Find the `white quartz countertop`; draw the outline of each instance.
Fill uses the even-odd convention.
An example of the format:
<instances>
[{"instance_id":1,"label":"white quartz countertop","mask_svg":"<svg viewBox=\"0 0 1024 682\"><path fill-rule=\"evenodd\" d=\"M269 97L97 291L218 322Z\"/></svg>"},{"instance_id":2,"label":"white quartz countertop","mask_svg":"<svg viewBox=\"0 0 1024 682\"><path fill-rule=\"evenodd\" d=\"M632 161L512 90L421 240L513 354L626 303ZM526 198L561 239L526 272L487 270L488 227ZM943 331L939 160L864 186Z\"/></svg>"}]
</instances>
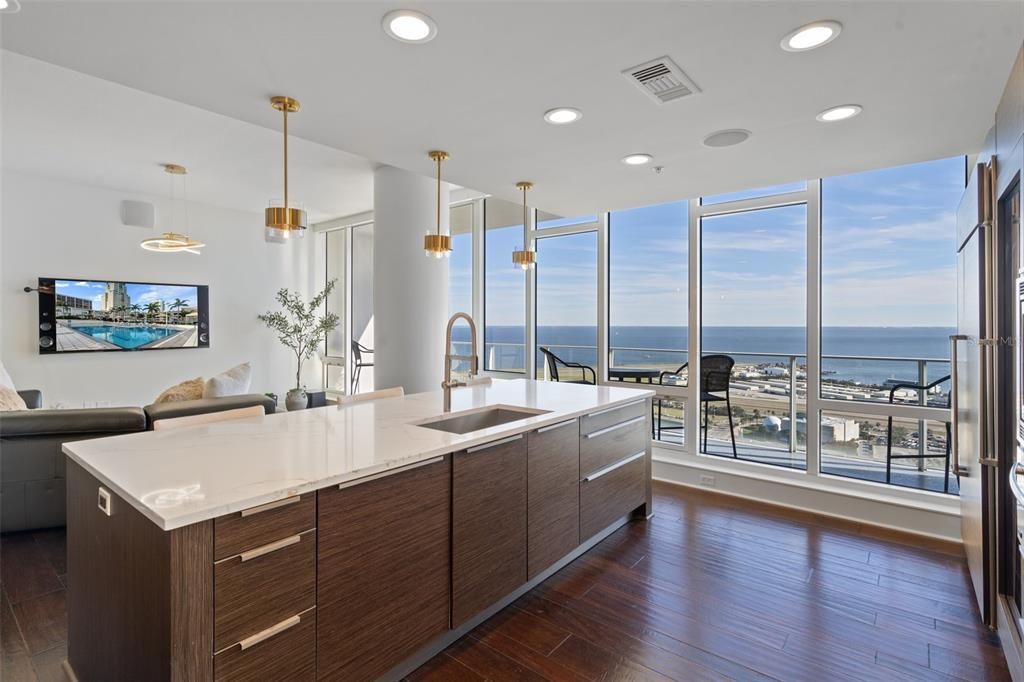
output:
<instances>
[{"instance_id":1,"label":"white quartz countertop","mask_svg":"<svg viewBox=\"0 0 1024 682\"><path fill-rule=\"evenodd\" d=\"M441 391L243 419L173 430L148 432L68 443L63 446L64 453L166 531L290 496L365 477L579 416L653 396L650 389L568 384L523 379L452 389L452 414L494 406L542 410L546 413L462 435L422 427L415 424L443 415L443 395Z\"/></svg>"}]
</instances>

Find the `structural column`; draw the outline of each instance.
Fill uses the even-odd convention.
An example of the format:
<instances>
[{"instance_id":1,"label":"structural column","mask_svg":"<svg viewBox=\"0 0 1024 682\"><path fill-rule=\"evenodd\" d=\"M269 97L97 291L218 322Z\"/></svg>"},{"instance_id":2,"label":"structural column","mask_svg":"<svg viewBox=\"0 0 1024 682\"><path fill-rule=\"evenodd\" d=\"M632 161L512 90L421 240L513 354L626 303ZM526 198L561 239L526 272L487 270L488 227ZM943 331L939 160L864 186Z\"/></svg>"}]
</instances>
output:
<instances>
[{"instance_id":1,"label":"structural column","mask_svg":"<svg viewBox=\"0 0 1024 682\"><path fill-rule=\"evenodd\" d=\"M407 393L439 390L443 372L444 337L448 308L448 260L424 256L423 236L436 228L437 185L435 179L388 166L381 166L374 173L374 235L373 266L375 334L374 373L376 388L402 386ZM449 226L449 186L442 183L441 196L442 231L447 234Z\"/></svg>"}]
</instances>

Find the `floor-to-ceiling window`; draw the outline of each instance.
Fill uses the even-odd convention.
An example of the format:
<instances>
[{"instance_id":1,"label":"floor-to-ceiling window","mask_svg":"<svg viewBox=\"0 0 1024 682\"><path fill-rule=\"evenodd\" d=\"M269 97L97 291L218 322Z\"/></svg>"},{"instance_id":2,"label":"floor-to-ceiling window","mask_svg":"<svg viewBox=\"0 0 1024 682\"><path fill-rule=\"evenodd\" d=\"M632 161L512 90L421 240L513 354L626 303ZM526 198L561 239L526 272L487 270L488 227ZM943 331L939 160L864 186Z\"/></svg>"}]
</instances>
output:
<instances>
[{"instance_id":1,"label":"floor-to-ceiling window","mask_svg":"<svg viewBox=\"0 0 1024 682\"><path fill-rule=\"evenodd\" d=\"M937 491L946 489L947 418L927 419L935 411L949 408L949 338L955 324L955 214L964 186L965 165L963 156L823 179L821 205L822 399L834 401L894 404L898 406L883 416L850 407L822 411L822 472L832 474ZM956 492L955 476L948 484L949 491Z\"/></svg>"},{"instance_id":2,"label":"floor-to-ceiling window","mask_svg":"<svg viewBox=\"0 0 1024 682\"><path fill-rule=\"evenodd\" d=\"M351 302L351 393L374 391L373 358L374 339L373 292L373 260L374 232L372 223L351 228L352 239L351 246L352 251L350 292Z\"/></svg>"},{"instance_id":3,"label":"floor-to-ceiling window","mask_svg":"<svg viewBox=\"0 0 1024 682\"><path fill-rule=\"evenodd\" d=\"M523 271L512 264L512 251L524 248L525 233L522 221L522 206L499 199L489 198L484 201L484 297L485 295L483 369L521 373L526 371L526 310L525 305L526 281Z\"/></svg>"},{"instance_id":4,"label":"floor-to-ceiling window","mask_svg":"<svg viewBox=\"0 0 1024 682\"><path fill-rule=\"evenodd\" d=\"M592 231L544 238L536 240L537 259L536 274L536 314L537 378L550 378L550 367L538 349L544 348L568 363L589 367L593 372L575 366L563 366L556 370L560 381L596 381L598 328L598 290L597 231Z\"/></svg>"},{"instance_id":5,"label":"floor-to-ceiling window","mask_svg":"<svg viewBox=\"0 0 1024 682\"><path fill-rule=\"evenodd\" d=\"M610 213L608 220L609 241L608 258L609 348L609 373L612 380L663 383L660 391L666 395L657 401L657 426L654 435L665 442L684 443L684 388L687 374L681 368L687 363L688 333L688 201L674 202Z\"/></svg>"},{"instance_id":6,"label":"floor-to-ceiling window","mask_svg":"<svg viewBox=\"0 0 1024 682\"><path fill-rule=\"evenodd\" d=\"M806 468L807 418L806 414L807 284L807 203L715 214L704 213L701 224L701 396L700 400L701 452L799 469ZM729 211L729 203L721 203L720 211Z\"/></svg>"}]
</instances>

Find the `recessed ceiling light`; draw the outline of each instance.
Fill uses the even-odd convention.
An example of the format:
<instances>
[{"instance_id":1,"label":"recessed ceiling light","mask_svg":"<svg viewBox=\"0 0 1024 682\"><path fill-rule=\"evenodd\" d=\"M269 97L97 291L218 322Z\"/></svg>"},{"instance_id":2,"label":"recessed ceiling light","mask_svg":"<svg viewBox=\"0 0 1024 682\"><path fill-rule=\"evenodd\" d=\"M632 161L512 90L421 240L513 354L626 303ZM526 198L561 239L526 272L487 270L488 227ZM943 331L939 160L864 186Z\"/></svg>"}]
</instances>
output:
<instances>
[{"instance_id":1,"label":"recessed ceiling light","mask_svg":"<svg viewBox=\"0 0 1024 682\"><path fill-rule=\"evenodd\" d=\"M3 10L8 8L8 0L0 0L0 10Z\"/></svg>"},{"instance_id":2,"label":"recessed ceiling light","mask_svg":"<svg viewBox=\"0 0 1024 682\"><path fill-rule=\"evenodd\" d=\"M429 16L414 10L394 10L386 14L383 19L383 28L388 35L397 40L409 43L423 43L431 40L437 35L437 27L435 23Z\"/></svg>"},{"instance_id":3,"label":"recessed ceiling light","mask_svg":"<svg viewBox=\"0 0 1024 682\"><path fill-rule=\"evenodd\" d=\"M830 108L820 113L816 116L817 120L823 122L835 122L851 118L862 112L862 106L855 104L847 104Z\"/></svg>"},{"instance_id":4,"label":"recessed ceiling light","mask_svg":"<svg viewBox=\"0 0 1024 682\"><path fill-rule=\"evenodd\" d=\"M750 130L740 129L728 129L715 132L709 135L704 139L703 144L708 147L726 147L739 144L747 140L751 135Z\"/></svg>"},{"instance_id":5,"label":"recessed ceiling light","mask_svg":"<svg viewBox=\"0 0 1024 682\"><path fill-rule=\"evenodd\" d=\"M794 30L782 39L781 46L784 50L792 52L800 52L816 48L824 45L835 39L841 31L842 27L839 22L831 20L824 20L811 23Z\"/></svg>"},{"instance_id":6,"label":"recessed ceiling light","mask_svg":"<svg viewBox=\"0 0 1024 682\"><path fill-rule=\"evenodd\" d=\"M543 118L549 123L557 125L569 124L577 121L582 118L582 112L577 109L568 107L560 107L546 111Z\"/></svg>"},{"instance_id":7,"label":"recessed ceiling light","mask_svg":"<svg viewBox=\"0 0 1024 682\"><path fill-rule=\"evenodd\" d=\"M624 157L620 160L625 164L634 166L647 164L653 160L653 155L642 153L631 154Z\"/></svg>"}]
</instances>

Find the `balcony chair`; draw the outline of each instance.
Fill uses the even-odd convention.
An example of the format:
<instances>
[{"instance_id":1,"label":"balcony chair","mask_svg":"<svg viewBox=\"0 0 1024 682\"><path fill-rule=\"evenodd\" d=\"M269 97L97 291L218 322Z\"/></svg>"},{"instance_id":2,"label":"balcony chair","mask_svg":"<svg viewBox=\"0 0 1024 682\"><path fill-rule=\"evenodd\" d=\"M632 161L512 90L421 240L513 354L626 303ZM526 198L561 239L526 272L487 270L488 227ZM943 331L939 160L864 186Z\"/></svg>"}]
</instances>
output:
<instances>
[{"instance_id":1,"label":"balcony chair","mask_svg":"<svg viewBox=\"0 0 1024 682\"><path fill-rule=\"evenodd\" d=\"M890 414L887 420L886 459L886 476L885 480L886 484L891 484L891 464L893 459L916 459L921 460L935 457L927 453L927 432L918 434L918 439L924 438L925 452L912 455L892 455L893 418ZM951 376L947 375L928 384L902 383L893 385L889 392L889 404L894 404L894 397L897 390L904 389L912 389L918 391L927 391L949 380ZM946 430L946 439L943 493L949 493L949 481L951 446L951 422L945 422Z\"/></svg>"},{"instance_id":2,"label":"balcony chair","mask_svg":"<svg viewBox=\"0 0 1024 682\"><path fill-rule=\"evenodd\" d=\"M362 367L374 367L374 362L368 362L363 358L364 354L372 355L374 353L373 349L368 348L364 346L357 341L353 340L352 343L353 369L352 381L350 391L353 394L358 392L359 383Z\"/></svg>"},{"instance_id":3,"label":"balcony chair","mask_svg":"<svg viewBox=\"0 0 1024 682\"><path fill-rule=\"evenodd\" d=\"M570 383L596 385L596 371L591 367L579 363L563 361L547 348L543 347L538 348L544 356L549 375L552 380L558 382L562 381L559 376L558 366L567 368L578 369L582 370L583 380L569 381L565 383ZM590 372L590 380L587 379L587 372Z\"/></svg>"},{"instance_id":4,"label":"balcony chair","mask_svg":"<svg viewBox=\"0 0 1024 682\"><path fill-rule=\"evenodd\" d=\"M708 426L708 404L712 402L726 402L732 448L734 458L738 457L731 409L730 392L730 382L734 361L729 355L704 355L701 360L701 405L704 409L703 427L704 431L703 451L707 452ZM673 372L662 372L658 381L659 385L673 385L665 383L666 379L681 376L684 371L688 369L688 363L685 363ZM657 421L657 436L660 440L661 430L682 430L685 426L662 426L660 404L660 397Z\"/></svg>"}]
</instances>

